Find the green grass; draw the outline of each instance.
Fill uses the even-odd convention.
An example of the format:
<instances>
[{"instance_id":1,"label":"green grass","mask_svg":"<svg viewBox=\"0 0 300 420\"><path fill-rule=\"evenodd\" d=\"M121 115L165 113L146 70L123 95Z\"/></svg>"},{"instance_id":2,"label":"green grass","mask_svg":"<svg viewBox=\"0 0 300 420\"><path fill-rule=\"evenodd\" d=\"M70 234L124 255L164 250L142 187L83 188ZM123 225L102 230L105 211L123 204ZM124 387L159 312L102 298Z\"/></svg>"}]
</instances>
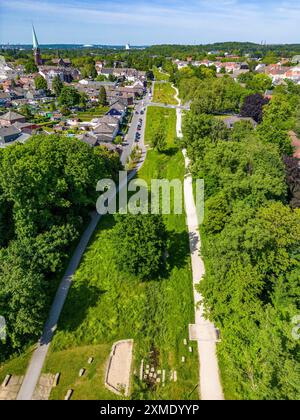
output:
<instances>
[{"instance_id":1,"label":"green grass","mask_svg":"<svg viewBox=\"0 0 300 420\"><path fill-rule=\"evenodd\" d=\"M169 75L169 74L159 71L159 69L155 67L154 66L153 71L155 78L156 81L169 81L170 76Z\"/></svg>"},{"instance_id":2,"label":"green grass","mask_svg":"<svg viewBox=\"0 0 300 420\"><path fill-rule=\"evenodd\" d=\"M25 374L23 373L25 373L34 349L33 345L21 354L19 355L13 356L8 360L0 365L0 384L2 383L4 379L8 374L20 376Z\"/></svg>"},{"instance_id":3,"label":"green grass","mask_svg":"<svg viewBox=\"0 0 300 420\"><path fill-rule=\"evenodd\" d=\"M165 123L167 134L167 146L172 147L174 140L176 136L176 110L172 109L156 107L148 107L147 116L147 121L145 133L145 140L146 144L151 144L151 135L155 130L162 120L166 122Z\"/></svg>"},{"instance_id":4,"label":"green grass","mask_svg":"<svg viewBox=\"0 0 300 420\"><path fill-rule=\"evenodd\" d=\"M109 107L100 107L102 106L93 109L81 112L79 112L73 115L74 118L77 118L76 117L82 120L83 121L90 121L95 118L98 118L104 115L109 109Z\"/></svg>"},{"instance_id":5,"label":"green grass","mask_svg":"<svg viewBox=\"0 0 300 420\"><path fill-rule=\"evenodd\" d=\"M171 105L177 105L178 103L174 96L176 93L175 89L174 89L170 83L158 83L156 82L154 86L154 90L153 101L155 103L159 103Z\"/></svg>"},{"instance_id":6,"label":"green grass","mask_svg":"<svg viewBox=\"0 0 300 420\"><path fill-rule=\"evenodd\" d=\"M62 399L68 388L74 389L74 399L117 399L104 386L104 369L112 344L116 341L129 338L134 338L134 370L139 371L141 359L150 364L151 360L151 351L155 350L157 365L166 370L168 379L171 369L176 369L178 374L178 383L167 381L165 388L159 385L151 390L144 383L140 384L137 376L134 376L132 399L196 399L198 394L194 389L198 380L198 363L196 346L192 344L194 350L191 355L183 344L183 339L188 337L188 324L194 321L194 312L188 236L185 221L185 215L172 215L164 216L169 238L169 255L167 272L159 278L143 282L137 277L123 273L117 267L116 256L111 239L115 221L112 216L103 217L76 274L59 323L44 370L51 373L61 372L61 384L51 393L51 398ZM174 147L173 141L175 133L175 110L169 110L149 108L147 118L147 130L154 126L160 113L163 112L168 122L168 149L164 155L150 149L139 177L149 182L153 178L183 179L185 171L182 153ZM88 368L87 376L83 378L77 377L81 366ZM95 357L95 365L87 367L86 362L89 356ZM182 355L186 356L186 363L182 365L181 360Z\"/></svg>"},{"instance_id":7,"label":"green grass","mask_svg":"<svg viewBox=\"0 0 300 420\"><path fill-rule=\"evenodd\" d=\"M110 345L104 344L102 345L94 345L79 347L65 351L55 352L48 357L47 362L44 368L44 372L55 374L60 372L61 376L58 386L53 389L51 395L51 400L63 400L68 390L73 388L74 392L72 399L93 400L102 400L117 399L119 398L103 387L105 377L106 365L111 349ZM79 379L79 372L81 368L87 369L84 376ZM88 364L88 359L91 357L95 358L92 364Z\"/></svg>"}]
</instances>

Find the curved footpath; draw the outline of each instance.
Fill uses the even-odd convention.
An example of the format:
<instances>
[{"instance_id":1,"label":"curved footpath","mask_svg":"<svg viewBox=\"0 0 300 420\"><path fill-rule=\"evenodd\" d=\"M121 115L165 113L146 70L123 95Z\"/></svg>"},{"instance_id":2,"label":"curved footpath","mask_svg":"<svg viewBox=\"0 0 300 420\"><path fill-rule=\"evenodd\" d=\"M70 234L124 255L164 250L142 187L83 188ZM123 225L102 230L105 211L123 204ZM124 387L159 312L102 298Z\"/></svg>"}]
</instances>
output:
<instances>
[{"instance_id":1,"label":"curved footpath","mask_svg":"<svg viewBox=\"0 0 300 420\"><path fill-rule=\"evenodd\" d=\"M195 308L195 322L194 329L197 333L197 342L199 361L199 372L200 384L199 395L201 400L224 400L223 392L220 378L216 348L217 337L214 325L204 317L204 308L202 303L203 299L202 295L197 291L197 287L203 278L205 271L204 261L201 256L201 240L199 230L199 224L193 192L193 182L191 173L189 171L190 162L185 149L183 152L187 172L184 182L184 192L185 206L189 236L192 266L193 282L193 288ZM182 110L180 106L177 109L177 122L176 129L178 138L182 138ZM181 105L178 89L174 86L177 102Z\"/></svg>"},{"instance_id":2,"label":"curved footpath","mask_svg":"<svg viewBox=\"0 0 300 420\"><path fill-rule=\"evenodd\" d=\"M73 277L79 265L83 255L100 220L101 216L97 212L93 212L90 223L83 234L70 262L63 278L56 293L52 306L41 337L34 352L27 370L22 384L17 397L17 400L31 400L33 395L41 373L55 330L72 282ZM128 178L128 182L133 178L143 165L146 157L146 149L144 143L144 137L146 116L145 115L143 127L143 133L140 144L142 149L142 155L136 169L129 174ZM118 187L118 192L128 185L125 179Z\"/></svg>"}]
</instances>

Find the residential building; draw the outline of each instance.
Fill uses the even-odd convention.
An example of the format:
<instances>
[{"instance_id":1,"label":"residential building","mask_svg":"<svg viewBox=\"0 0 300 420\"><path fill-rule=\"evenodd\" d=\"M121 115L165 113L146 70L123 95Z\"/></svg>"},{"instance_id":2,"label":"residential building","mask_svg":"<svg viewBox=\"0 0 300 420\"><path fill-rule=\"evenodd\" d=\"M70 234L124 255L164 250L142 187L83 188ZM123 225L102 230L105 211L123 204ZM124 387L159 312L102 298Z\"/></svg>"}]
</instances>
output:
<instances>
[{"instance_id":1,"label":"residential building","mask_svg":"<svg viewBox=\"0 0 300 420\"><path fill-rule=\"evenodd\" d=\"M254 129L257 125L257 124L252 118L236 116L231 116L229 117L224 119L223 121L226 126L230 129L234 128L234 124L241 121L246 121L250 122L253 125Z\"/></svg>"},{"instance_id":2,"label":"residential building","mask_svg":"<svg viewBox=\"0 0 300 420\"><path fill-rule=\"evenodd\" d=\"M0 56L0 80L2 81L6 80L10 80L14 79L17 75L17 74L13 67L7 64L4 57L2 56Z\"/></svg>"},{"instance_id":3,"label":"residential building","mask_svg":"<svg viewBox=\"0 0 300 420\"><path fill-rule=\"evenodd\" d=\"M77 69L69 67L46 66L40 66L39 69L39 74L44 77L47 82L49 87L51 88L53 79L57 76L59 76L62 81L67 83L71 83L74 79L75 80L79 79L79 72Z\"/></svg>"},{"instance_id":4,"label":"residential building","mask_svg":"<svg viewBox=\"0 0 300 420\"><path fill-rule=\"evenodd\" d=\"M10 111L2 115L0 115L0 126L10 126L17 122L24 123L26 122L26 120L24 116L17 113L13 111Z\"/></svg>"},{"instance_id":5,"label":"residential building","mask_svg":"<svg viewBox=\"0 0 300 420\"><path fill-rule=\"evenodd\" d=\"M127 112L127 107L122 103L118 101L117 102L113 104L107 114L108 115L118 118L120 121L121 123Z\"/></svg>"},{"instance_id":6,"label":"residential building","mask_svg":"<svg viewBox=\"0 0 300 420\"><path fill-rule=\"evenodd\" d=\"M58 66L61 67L70 67L71 65L71 60L67 58L68 59L59 58L55 58L57 59L53 59L52 62L53 64Z\"/></svg>"},{"instance_id":7,"label":"residential building","mask_svg":"<svg viewBox=\"0 0 300 420\"><path fill-rule=\"evenodd\" d=\"M16 140L21 134L21 130L13 126L8 126L10 127L0 127L0 145L4 145L8 143L10 143Z\"/></svg>"},{"instance_id":8,"label":"residential building","mask_svg":"<svg viewBox=\"0 0 300 420\"><path fill-rule=\"evenodd\" d=\"M286 78L295 82L300 82L300 65L293 67L287 70L285 74L285 78Z\"/></svg>"}]
</instances>

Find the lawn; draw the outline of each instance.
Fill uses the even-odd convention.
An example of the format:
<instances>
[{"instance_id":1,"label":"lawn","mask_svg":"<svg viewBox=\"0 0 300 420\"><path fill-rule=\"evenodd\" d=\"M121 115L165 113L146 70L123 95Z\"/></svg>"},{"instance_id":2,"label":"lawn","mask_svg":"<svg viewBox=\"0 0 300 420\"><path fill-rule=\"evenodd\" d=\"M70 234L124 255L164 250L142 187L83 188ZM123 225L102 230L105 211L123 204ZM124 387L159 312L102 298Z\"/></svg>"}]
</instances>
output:
<instances>
[{"instance_id":1,"label":"lawn","mask_svg":"<svg viewBox=\"0 0 300 420\"><path fill-rule=\"evenodd\" d=\"M178 105L178 101L176 100L174 96L176 93L175 89L174 89L170 83L160 83L156 82L154 86L154 90L153 101L155 103L159 103L171 105Z\"/></svg>"},{"instance_id":2,"label":"lawn","mask_svg":"<svg viewBox=\"0 0 300 420\"><path fill-rule=\"evenodd\" d=\"M59 384L52 391L50 400L63 400L68 390L73 388L74 392L72 399L91 400L100 400L119 399L103 386L106 368L106 363L110 353L111 349L110 345L106 344L79 347L63 351L54 352L49 358L44 368L44 372L61 373ZM84 376L79 379L79 372L81 368L87 369ZM91 356L94 360L92 364L88 364L88 360Z\"/></svg>"},{"instance_id":3,"label":"lawn","mask_svg":"<svg viewBox=\"0 0 300 420\"><path fill-rule=\"evenodd\" d=\"M147 121L145 133L145 142L149 144L151 143L151 134L155 131L157 127L164 119L167 133L167 145L171 148L176 136L176 110L172 109L156 107L152 107L148 107L147 116Z\"/></svg>"},{"instance_id":4,"label":"lawn","mask_svg":"<svg viewBox=\"0 0 300 420\"><path fill-rule=\"evenodd\" d=\"M105 107L99 106L99 107L76 113L77 114L72 115L75 119L76 117L83 121L90 121L95 118L99 118L108 112L109 108L110 107Z\"/></svg>"},{"instance_id":5,"label":"lawn","mask_svg":"<svg viewBox=\"0 0 300 420\"><path fill-rule=\"evenodd\" d=\"M156 81L169 81L170 76L169 75L169 74L162 72L156 67L154 67L153 70L154 76Z\"/></svg>"},{"instance_id":6,"label":"lawn","mask_svg":"<svg viewBox=\"0 0 300 420\"><path fill-rule=\"evenodd\" d=\"M1 364L0 369L0 385L8 374L21 376L25 373L31 357L34 350L34 346L29 347L29 348L19 355L12 356L11 358L4 363Z\"/></svg>"},{"instance_id":7,"label":"lawn","mask_svg":"<svg viewBox=\"0 0 300 420\"><path fill-rule=\"evenodd\" d=\"M104 375L105 367L112 344L121 339L133 338L135 343L134 350L134 370L138 373L142 358L147 363L156 365L161 369L166 369L166 387L160 385L150 388L144 383L140 383L137 375L133 376L132 399L197 399L198 365L196 346L192 343L193 353L183 344L184 338L188 338L188 324L194 321L194 310L188 237L184 215L172 215L164 216L168 232L169 248L168 268L159 278L142 282L139 278L121 272L116 265L116 257L111 238L115 223L113 216L103 217L76 274L69 294L43 372L52 373L61 372L61 382L51 395L51 399L62 399L68 389L74 389L74 399L116 399L115 395L106 390L104 386ZM163 155L149 149L146 161L138 176L149 182L153 178L183 179L185 171L182 153L171 143L175 136L175 110L149 108L147 118L147 130L151 129L160 112L164 112L168 125L168 149ZM169 382L170 369L176 369L178 377L178 382ZM88 368L86 377L78 378L78 372L81 367ZM95 359L95 364L87 367L87 360L92 355ZM186 357L186 363L181 362L182 355Z\"/></svg>"}]
</instances>

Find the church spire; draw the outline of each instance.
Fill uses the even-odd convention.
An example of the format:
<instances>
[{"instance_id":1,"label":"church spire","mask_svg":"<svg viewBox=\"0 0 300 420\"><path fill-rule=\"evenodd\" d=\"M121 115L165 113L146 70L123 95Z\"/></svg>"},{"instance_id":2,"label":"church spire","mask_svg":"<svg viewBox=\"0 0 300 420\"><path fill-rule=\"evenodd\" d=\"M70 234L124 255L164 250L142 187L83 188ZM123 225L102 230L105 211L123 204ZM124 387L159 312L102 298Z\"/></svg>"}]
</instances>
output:
<instances>
[{"instance_id":1,"label":"church spire","mask_svg":"<svg viewBox=\"0 0 300 420\"><path fill-rule=\"evenodd\" d=\"M39 46L35 30L33 23L32 26L32 33L33 45L33 49L38 49L39 47Z\"/></svg>"},{"instance_id":2,"label":"church spire","mask_svg":"<svg viewBox=\"0 0 300 420\"><path fill-rule=\"evenodd\" d=\"M42 60L39 46L36 34L35 29L32 23L32 30L33 46L34 60L36 65L38 66L43 64L43 60Z\"/></svg>"}]
</instances>

